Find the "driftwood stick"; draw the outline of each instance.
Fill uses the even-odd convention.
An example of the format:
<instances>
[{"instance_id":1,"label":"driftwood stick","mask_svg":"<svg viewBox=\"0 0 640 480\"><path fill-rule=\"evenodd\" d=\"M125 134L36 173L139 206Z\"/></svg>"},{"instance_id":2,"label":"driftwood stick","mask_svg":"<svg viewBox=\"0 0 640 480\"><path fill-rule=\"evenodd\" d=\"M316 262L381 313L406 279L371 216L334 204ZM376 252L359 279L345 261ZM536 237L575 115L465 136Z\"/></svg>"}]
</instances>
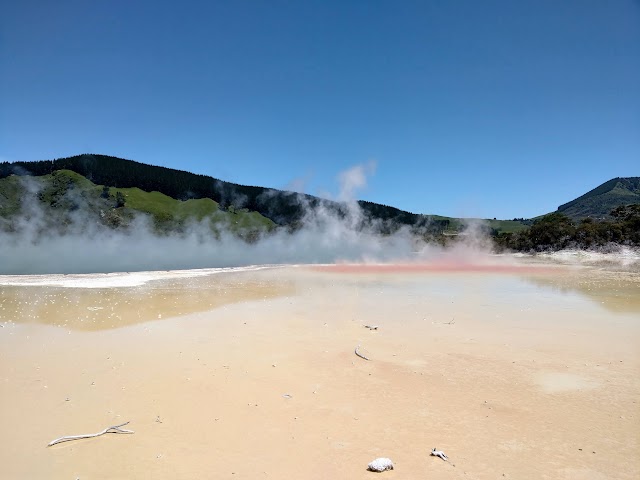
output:
<instances>
[{"instance_id":1,"label":"driftwood stick","mask_svg":"<svg viewBox=\"0 0 640 480\"><path fill-rule=\"evenodd\" d=\"M355 355L356 355L361 358L365 360L370 361L370 359L364 355L359 352L360 345L358 345L355 349Z\"/></svg>"},{"instance_id":2,"label":"driftwood stick","mask_svg":"<svg viewBox=\"0 0 640 480\"><path fill-rule=\"evenodd\" d=\"M115 433L132 434L135 432L133 431L119 428L130 423L128 421L119 425L109 427L100 432L93 434L78 435L72 436L64 436L56 439L50 442L47 446L51 446L60 443L80 439L97 437L107 433Z\"/></svg>"}]
</instances>

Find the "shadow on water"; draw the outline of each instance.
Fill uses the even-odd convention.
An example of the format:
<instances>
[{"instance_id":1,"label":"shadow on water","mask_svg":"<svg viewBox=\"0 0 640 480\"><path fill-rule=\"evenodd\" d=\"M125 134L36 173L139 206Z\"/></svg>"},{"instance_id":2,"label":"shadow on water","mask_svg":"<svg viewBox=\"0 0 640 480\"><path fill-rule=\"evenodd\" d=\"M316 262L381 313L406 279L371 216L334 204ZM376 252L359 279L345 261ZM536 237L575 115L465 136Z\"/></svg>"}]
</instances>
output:
<instances>
[{"instance_id":1,"label":"shadow on water","mask_svg":"<svg viewBox=\"0 0 640 480\"><path fill-rule=\"evenodd\" d=\"M99 331L129 326L149 321L207 311L234 303L274 298L292 293L293 287L289 282L274 280L264 281L259 278L236 274L229 274L187 279L152 281L142 286L105 288L72 288L56 286L17 286L5 285L0 288L0 322L37 323L83 331Z\"/></svg>"}]
</instances>

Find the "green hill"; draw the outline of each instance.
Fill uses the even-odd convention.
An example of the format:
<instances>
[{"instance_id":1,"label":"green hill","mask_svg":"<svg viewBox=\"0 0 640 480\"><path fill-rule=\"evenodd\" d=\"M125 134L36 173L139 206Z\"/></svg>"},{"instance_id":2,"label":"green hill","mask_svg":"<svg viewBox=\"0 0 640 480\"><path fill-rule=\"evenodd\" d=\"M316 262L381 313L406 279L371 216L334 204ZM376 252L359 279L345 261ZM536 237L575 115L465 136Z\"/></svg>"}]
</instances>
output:
<instances>
[{"instance_id":1,"label":"green hill","mask_svg":"<svg viewBox=\"0 0 640 480\"><path fill-rule=\"evenodd\" d=\"M13 175L0 179L0 230L18 231L24 218L31 220L41 233L56 231L63 233L70 228L89 228L93 225L126 229L139 213L147 215L156 233L181 232L188 228L192 222L207 223L213 235L230 232L250 240L260 234L275 229L275 223L256 212L236 208L221 209L218 203L209 198L178 200L156 191L146 192L136 187L124 188L112 188L94 183L76 172L64 169L36 177L22 177Z\"/></svg>"},{"instance_id":2,"label":"green hill","mask_svg":"<svg viewBox=\"0 0 640 480\"><path fill-rule=\"evenodd\" d=\"M558 207L557 211L573 219L580 219L589 217L596 219L608 219L612 210L618 207L634 204L640 204L640 177L618 177L608 181L579 197Z\"/></svg>"}]
</instances>

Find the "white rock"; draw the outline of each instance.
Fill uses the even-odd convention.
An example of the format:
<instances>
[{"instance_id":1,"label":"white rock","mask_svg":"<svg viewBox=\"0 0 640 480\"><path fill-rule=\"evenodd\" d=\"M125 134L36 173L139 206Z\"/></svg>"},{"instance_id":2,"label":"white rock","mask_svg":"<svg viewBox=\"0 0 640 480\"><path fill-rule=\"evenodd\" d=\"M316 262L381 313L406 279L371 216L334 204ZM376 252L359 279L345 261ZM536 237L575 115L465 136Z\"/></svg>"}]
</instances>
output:
<instances>
[{"instance_id":1,"label":"white rock","mask_svg":"<svg viewBox=\"0 0 640 480\"><path fill-rule=\"evenodd\" d=\"M388 470L393 470L394 468L392 461L388 458L377 458L368 464L368 470L378 472L382 472Z\"/></svg>"}]
</instances>

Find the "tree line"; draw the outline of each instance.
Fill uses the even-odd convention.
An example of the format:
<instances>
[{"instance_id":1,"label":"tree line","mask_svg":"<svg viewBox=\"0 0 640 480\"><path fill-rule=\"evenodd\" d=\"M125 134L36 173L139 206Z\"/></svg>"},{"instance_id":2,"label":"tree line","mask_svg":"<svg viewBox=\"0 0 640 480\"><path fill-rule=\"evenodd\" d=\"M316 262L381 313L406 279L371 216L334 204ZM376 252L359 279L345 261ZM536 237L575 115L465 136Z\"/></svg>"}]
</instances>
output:
<instances>
[{"instance_id":1,"label":"tree line","mask_svg":"<svg viewBox=\"0 0 640 480\"><path fill-rule=\"evenodd\" d=\"M535 251L556 251L569 248L584 249L591 249L614 244L633 246L640 246L640 204L633 204L615 208L610 213L612 220L595 221L591 218L585 218L579 221L575 221L560 212L554 212L534 221L530 228L521 232L513 233L502 233L494 236L494 241L498 250Z\"/></svg>"}]
</instances>

